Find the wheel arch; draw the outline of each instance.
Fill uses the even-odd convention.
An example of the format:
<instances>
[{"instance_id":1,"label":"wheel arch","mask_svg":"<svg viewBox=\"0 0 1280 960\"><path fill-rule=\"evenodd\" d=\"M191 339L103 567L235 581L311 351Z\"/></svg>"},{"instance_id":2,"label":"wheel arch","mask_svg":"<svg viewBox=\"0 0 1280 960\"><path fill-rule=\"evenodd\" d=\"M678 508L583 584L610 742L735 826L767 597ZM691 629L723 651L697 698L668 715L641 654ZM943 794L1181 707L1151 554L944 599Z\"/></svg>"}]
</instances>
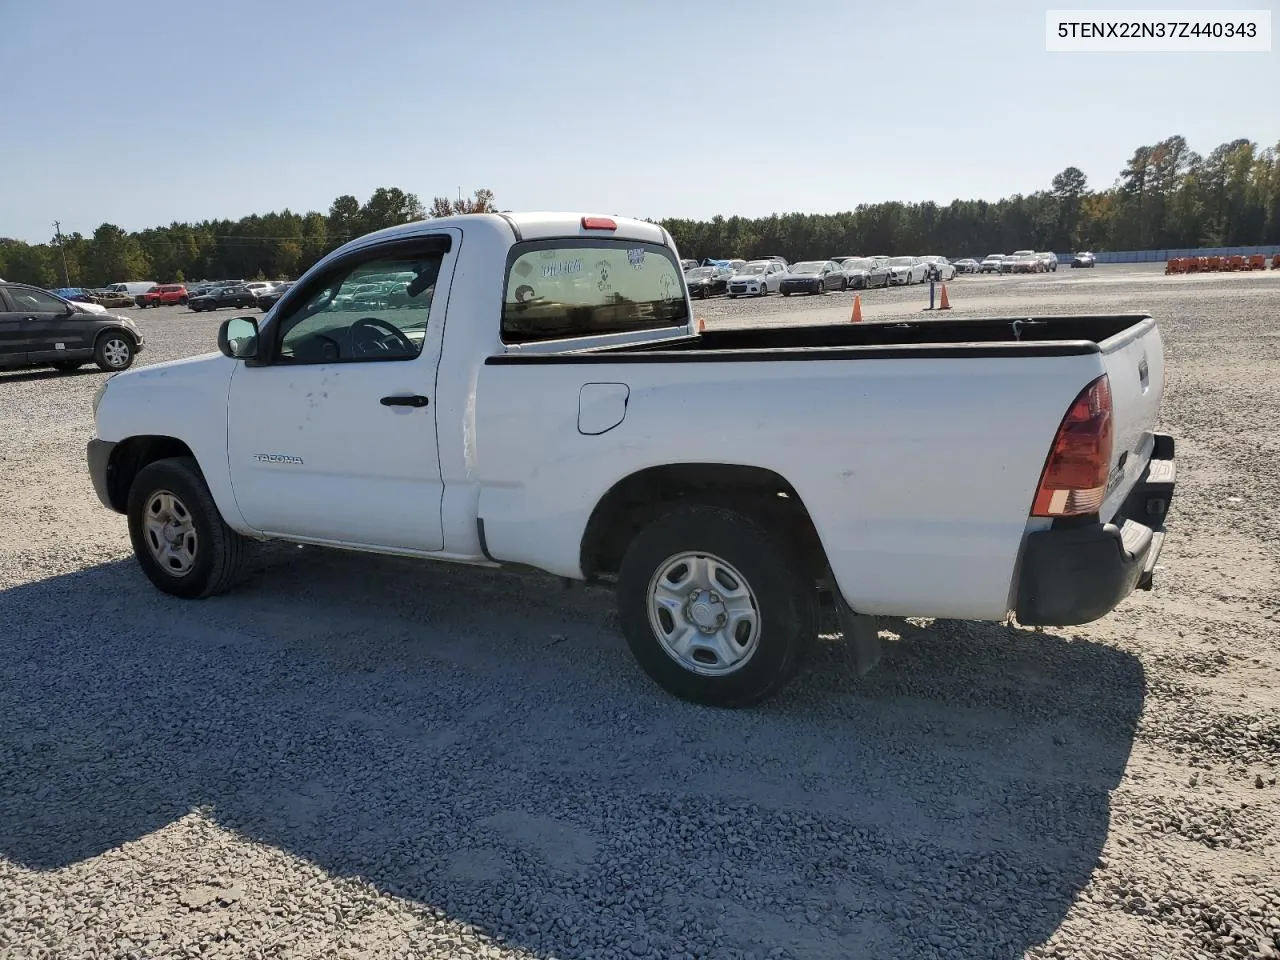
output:
<instances>
[{"instance_id":1,"label":"wheel arch","mask_svg":"<svg viewBox=\"0 0 1280 960\"><path fill-rule=\"evenodd\" d=\"M781 536L816 579L822 578L827 567L826 554L808 510L793 486L781 475L767 468L740 464L690 462L655 466L638 470L617 481L597 502L586 524L580 545L580 562L583 575L589 579L616 573L629 543L645 525L673 506L695 503L723 506L748 514Z\"/></svg>"},{"instance_id":2,"label":"wheel arch","mask_svg":"<svg viewBox=\"0 0 1280 960\"><path fill-rule=\"evenodd\" d=\"M120 442L112 449L107 468L107 492L112 509L120 513L127 513L129 491L139 472L149 464L165 459L188 457L195 461L199 472L199 462L189 445L180 439L163 435L140 435L130 437Z\"/></svg>"}]
</instances>

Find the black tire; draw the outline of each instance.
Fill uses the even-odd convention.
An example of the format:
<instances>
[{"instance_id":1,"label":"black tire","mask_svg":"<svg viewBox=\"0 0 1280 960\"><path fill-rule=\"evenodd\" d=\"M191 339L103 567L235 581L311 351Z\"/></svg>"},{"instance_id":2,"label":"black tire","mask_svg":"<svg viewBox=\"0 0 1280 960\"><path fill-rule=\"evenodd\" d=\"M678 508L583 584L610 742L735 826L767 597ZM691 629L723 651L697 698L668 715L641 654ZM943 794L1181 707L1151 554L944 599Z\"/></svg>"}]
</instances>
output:
<instances>
[{"instance_id":1,"label":"black tire","mask_svg":"<svg viewBox=\"0 0 1280 960\"><path fill-rule=\"evenodd\" d=\"M244 539L225 524L194 459L183 457L157 461L140 470L129 491L127 512L130 537L137 560L150 581L162 592L186 599L205 598L225 591L232 585L242 564ZM177 576L153 555L144 517L155 496L162 492L172 493L181 504L194 532L193 564L187 572Z\"/></svg>"},{"instance_id":2,"label":"black tire","mask_svg":"<svg viewBox=\"0 0 1280 960\"><path fill-rule=\"evenodd\" d=\"M723 707L745 707L771 698L791 679L817 638L817 589L798 572L801 567L781 541L752 518L733 510L705 505L673 509L654 520L632 540L621 562L617 585L619 620L627 642L640 667L661 687L676 697L700 704ZM714 555L741 572L752 592L759 618L759 639L753 653L737 670L719 675L699 674L681 664L662 644L649 620L648 597L651 581L669 559L683 552L703 552Z\"/></svg>"},{"instance_id":3,"label":"black tire","mask_svg":"<svg viewBox=\"0 0 1280 960\"><path fill-rule=\"evenodd\" d=\"M791 295L790 291L785 290L781 290L783 291L780 291L783 297L788 297Z\"/></svg>"},{"instance_id":4,"label":"black tire","mask_svg":"<svg viewBox=\"0 0 1280 960\"><path fill-rule=\"evenodd\" d=\"M95 344L93 358L98 367L105 372L118 372L128 369L132 364L136 355L136 344L129 335L119 330L107 330L98 336Z\"/></svg>"},{"instance_id":5,"label":"black tire","mask_svg":"<svg viewBox=\"0 0 1280 960\"><path fill-rule=\"evenodd\" d=\"M84 361L57 361L53 363L54 368L63 372L72 372L83 366Z\"/></svg>"}]
</instances>

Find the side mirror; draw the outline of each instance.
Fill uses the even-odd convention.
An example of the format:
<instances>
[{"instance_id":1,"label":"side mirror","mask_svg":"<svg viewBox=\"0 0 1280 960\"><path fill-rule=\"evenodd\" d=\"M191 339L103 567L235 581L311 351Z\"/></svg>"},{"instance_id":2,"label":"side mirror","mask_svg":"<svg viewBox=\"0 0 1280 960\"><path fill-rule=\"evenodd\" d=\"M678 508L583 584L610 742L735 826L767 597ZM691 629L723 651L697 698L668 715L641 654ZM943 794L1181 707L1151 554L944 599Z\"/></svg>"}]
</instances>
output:
<instances>
[{"instance_id":1,"label":"side mirror","mask_svg":"<svg viewBox=\"0 0 1280 960\"><path fill-rule=\"evenodd\" d=\"M258 354L258 328L256 319L251 317L235 317L224 321L219 328L218 337L218 348L228 358L248 360L256 358Z\"/></svg>"}]
</instances>

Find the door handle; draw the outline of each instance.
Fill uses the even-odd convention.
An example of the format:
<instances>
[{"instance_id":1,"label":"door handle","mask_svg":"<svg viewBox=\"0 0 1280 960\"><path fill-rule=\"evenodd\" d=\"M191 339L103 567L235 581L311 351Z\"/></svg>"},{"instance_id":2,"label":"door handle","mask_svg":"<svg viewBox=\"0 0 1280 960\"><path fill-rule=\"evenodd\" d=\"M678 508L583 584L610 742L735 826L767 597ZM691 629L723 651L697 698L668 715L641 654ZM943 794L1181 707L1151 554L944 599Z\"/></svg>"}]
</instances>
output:
<instances>
[{"instance_id":1,"label":"door handle","mask_svg":"<svg viewBox=\"0 0 1280 960\"><path fill-rule=\"evenodd\" d=\"M420 395L410 395L408 396L388 396L381 398L380 403L385 406L404 406L420 408L428 405L429 401L428 397Z\"/></svg>"}]
</instances>

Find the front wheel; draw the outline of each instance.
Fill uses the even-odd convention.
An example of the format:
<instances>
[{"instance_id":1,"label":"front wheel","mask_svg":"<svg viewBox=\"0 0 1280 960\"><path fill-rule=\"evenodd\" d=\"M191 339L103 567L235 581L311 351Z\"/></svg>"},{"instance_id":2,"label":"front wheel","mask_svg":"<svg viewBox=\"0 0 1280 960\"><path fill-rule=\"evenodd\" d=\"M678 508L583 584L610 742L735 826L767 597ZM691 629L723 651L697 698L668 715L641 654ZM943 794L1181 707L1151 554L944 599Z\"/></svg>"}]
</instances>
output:
<instances>
[{"instance_id":1,"label":"front wheel","mask_svg":"<svg viewBox=\"0 0 1280 960\"><path fill-rule=\"evenodd\" d=\"M94 360L100 369L107 372L117 372L125 370L132 364L136 351L133 341L126 335L117 331L109 331L102 334L95 343Z\"/></svg>"},{"instance_id":2,"label":"front wheel","mask_svg":"<svg viewBox=\"0 0 1280 960\"><path fill-rule=\"evenodd\" d=\"M619 619L628 645L643 670L666 691L690 702L723 707L745 707L772 697L791 679L817 635L817 590L805 580L784 542L749 516L720 507L696 506L672 510L650 523L634 538L623 557L618 578Z\"/></svg>"},{"instance_id":3,"label":"front wheel","mask_svg":"<svg viewBox=\"0 0 1280 960\"><path fill-rule=\"evenodd\" d=\"M193 457L158 460L141 470L129 490L127 514L130 536L136 558L149 580L162 592L188 599L204 598L224 591L231 585L242 561L244 539L225 524Z\"/></svg>"}]
</instances>

